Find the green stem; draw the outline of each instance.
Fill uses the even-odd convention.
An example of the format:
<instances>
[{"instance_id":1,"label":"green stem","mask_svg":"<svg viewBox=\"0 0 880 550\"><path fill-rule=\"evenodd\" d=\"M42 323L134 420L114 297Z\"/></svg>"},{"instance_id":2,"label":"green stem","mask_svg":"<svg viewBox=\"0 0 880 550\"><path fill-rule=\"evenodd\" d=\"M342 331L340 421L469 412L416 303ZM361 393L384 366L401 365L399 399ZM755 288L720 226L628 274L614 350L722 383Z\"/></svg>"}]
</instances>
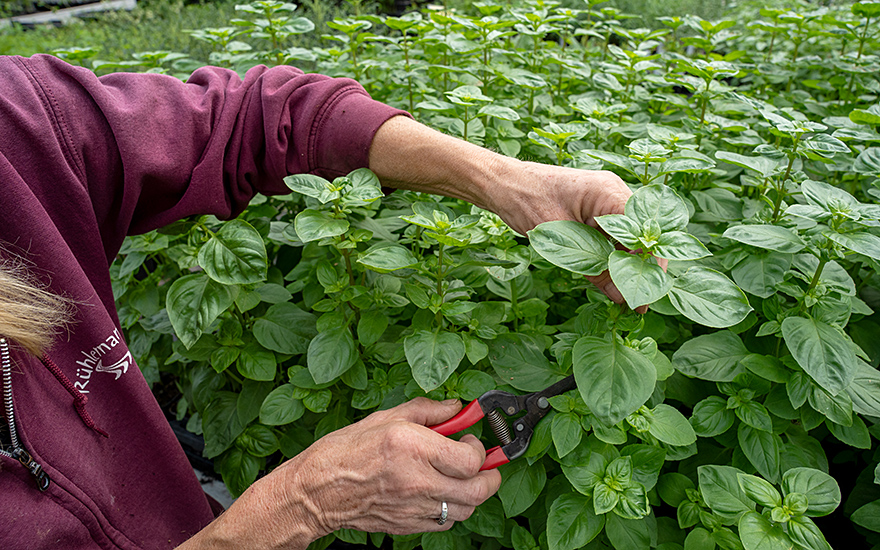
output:
<instances>
[{"instance_id":1,"label":"green stem","mask_svg":"<svg viewBox=\"0 0 880 550\"><path fill-rule=\"evenodd\" d=\"M861 38L860 37L860 42L859 49L857 55L857 60L859 60L863 52L863 48L866 41L867 34L868 30L868 26L870 21L870 17L866 18L865 28Z\"/></svg>"},{"instance_id":2,"label":"green stem","mask_svg":"<svg viewBox=\"0 0 880 550\"><path fill-rule=\"evenodd\" d=\"M514 315L514 332L518 331L519 326L518 303L518 290L517 285L515 279L510 279L510 286L511 304Z\"/></svg>"},{"instance_id":3,"label":"green stem","mask_svg":"<svg viewBox=\"0 0 880 550\"><path fill-rule=\"evenodd\" d=\"M444 277L443 268L443 254L444 246L441 242L438 247L438 256L437 279L436 291L437 295L441 297L440 303L442 304L443 300L443 285L442 285ZM442 312L438 309L435 318L438 329L442 327Z\"/></svg>"}]
</instances>

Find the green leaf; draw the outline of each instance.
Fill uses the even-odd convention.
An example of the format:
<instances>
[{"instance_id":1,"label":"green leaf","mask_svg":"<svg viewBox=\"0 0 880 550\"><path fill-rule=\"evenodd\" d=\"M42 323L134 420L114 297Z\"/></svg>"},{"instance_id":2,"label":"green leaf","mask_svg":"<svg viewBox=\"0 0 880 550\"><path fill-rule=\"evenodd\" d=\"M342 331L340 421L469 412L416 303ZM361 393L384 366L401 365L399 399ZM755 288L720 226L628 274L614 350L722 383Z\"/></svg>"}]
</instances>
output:
<instances>
[{"instance_id":1,"label":"green leaf","mask_svg":"<svg viewBox=\"0 0 880 550\"><path fill-rule=\"evenodd\" d=\"M514 524L510 535L512 544L514 550L540 550L541 548L537 543L534 538L528 530L516 524Z\"/></svg>"},{"instance_id":2,"label":"green leaf","mask_svg":"<svg viewBox=\"0 0 880 550\"><path fill-rule=\"evenodd\" d=\"M880 15L880 3L873 1L863 1L852 4L850 8L853 14L861 17L874 18ZM875 111L879 110L875 104L870 110Z\"/></svg>"},{"instance_id":3,"label":"green leaf","mask_svg":"<svg viewBox=\"0 0 880 550\"><path fill-rule=\"evenodd\" d=\"M631 309L655 302L667 294L673 286L673 280L657 263L655 259L651 258L646 260L632 254L619 250L613 252L608 261L608 268L612 279Z\"/></svg>"},{"instance_id":4,"label":"green leaf","mask_svg":"<svg viewBox=\"0 0 880 550\"><path fill-rule=\"evenodd\" d=\"M738 475L744 473L734 467L726 466L709 465L698 467L699 487L704 501L709 508L727 518L733 519L743 512L749 512L755 510L755 505L742 489L739 484Z\"/></svg>"},{"instance_id":5,"label":"green leaf","mask_svg":"<svg viewBox=\"0 0 880 550\"><path fill-rule=\"evenodd\" d=\"M580 417L574 413L568 412L555 415L552 421L551 433L559 456L563 457L573 450L580 443L583 433L583 429L580 421Z\"/></svg>"},{"instance_id":6,"label":"green leaf","mask_svg":"<svg viewBox=\"0 0 880 550\"><path fill-rule=\"evenodd\" d=\"M308 370L314 380L318 385L333 381L354 365L358 358L358 354L355 343L350 330L347 326L337 326L318 334L309 344L307 359Z\"/></svg>"},{"instance_id":7,"label":"green leaf","mask_svg":"<svg viewBox=\"0 0 880 550\"><path fill-rule=\"evenodd\" d=\"M738 475L738 481L740 486L748 497L757 503L765 507L775 507L782 506L782 500L781 496L774 486L765 480L755 476L742 473Z\"/></svg>"},{"instance_id":8,"label":"green leaf","mask_svg":"<svg viewBox=\"0 0 880 550\"><path fill-rule=\"evenodd\" d=\"M558 497L551 506L547 520L547 540L550 550L572 550L583 547L595 538L603 529L605 522L604 517L595 514L590 499L577 493L567 493Z\"/></svg>"},{"instance_id":9,"label":"green leaf","mask_svg":"<svg viewBox=\"0 0 880 550\"><path fill-rule=\"evenodd\" d=\"M860 203L850 194L844 190L823 182L809 180L805 180L801 185L801 192L810 204L821 207L827 211L832 213L841 208L853 211L857 211Z\"/></svg>"},{"instance_id":10,"label":"green leaf","mask_svg":"<svg viewBox=\"0 0 880 550\"><path fill-rule=\"evenodd\" d=\"M605 531L613 547L617 550L649 550L651 542L651 537L648 529L648 525L645 519L625 519L616 514L608 514L606 518Z\"/></svg>"},{"instance_id":11,"label":"green leaf","mask_svg":"<svg viewBox=\"0 0 880 550\"><path fill-rule=\"evenodd\" d=\"M669 187L659 184L640 187L628 200L625 206L625 212L626 216L642 224L651 219L660 225L661 232L674 231L685 231L689 218L687 206L681 198Z\"/></svg>"},{"instance_id":12,"label":"green leaf","mask_svg":"<svg viewBox=\"0 0 880 550\"><path fill-rule=\"evenodd\" d=\"M858 508L851 516L851 520L856 524L872 531L880 532L880 500L875 500Z\"/></svg>"},{"instance_id":13,"label":"green leaf","mask_svg":"<svg viewBox=\"0 0 880 550\"><path fill-rule=\"evenodd\" d=\"M581 338L575 343L572 354L574 376L578 384L578 389L590 411L605 425L614 425L642 406L653 393L656 380L656 370L652 363L641 353L624 345L618 338L609 341L596 337L587 336Z\"/></svg>"},{"instance_id":14,"label":"green leaf","mask_svg":"<svg viewBox=\"0 0 880 550\"><path fill-rule=\"evenodd\" d=\"M242 220L233 220L223 224L220 230L209 239L200 249L198 255L199 264L212 279L224 284L245 284L263 281L267 276L268 262L266 249L261 236L251 225Z\"/></svg>"},{"instance_id":15,"label":"green leaf","mask_svg":"<svg viewBox=\"0 0 880 550\"><path fill-rule=\"evenodd\" d=\"M497 495L501 500L507 517L513 517L519 515L531 506L543 490L546 483L546 473L543 463L539 461L532 465L526 460L517 460L498 468L502 476L502 482Z\"/></svg>"},{"instance_id":16,"label":"green leaf","mask_svg":"<svg viewBox=\"0 0 880 550\"><path fill-rule=\"evenodd\" d=\"M519 114L511 108L490 104L482 107L479 111L479 115L486 115L503 120L516 121L520 119Z\"/></svg>"},{"instance_id":17,"label":"green leaf","mask_svg":"<svg viewBox=\"0 0 880 550\"><path fill-rule=\"evenodd\" d=\"M483 536L496 538L500 538L504 536L505 521L503 505L497 497L491 497L482 504L476 507L473 514L469 518L463 522L464 526L476 533Z\"/></svg>"},{"instance_id":18,"label":"green leaf","mask_svg":"<svg viewBox=\"0 0 880 550\"><path fill-rule=\"evenodd\" d=\"M718 159L741 167L753 170L759 173L762 177L767 178L772 174L779 164L777 160L761 156L755 157L749 157L732 152L722 151L716 151L715 156Z\"/></svg>"},{"instance_id":19,"label":"green leaf","mask_svg":"<svg viewBox=\"0 0 880 550\"><path fill-rule=\"evenodd\" d=\"M665 404L661 404L652 409L653 416L649 421L649 433L664 443L675 446L686 446L696 442L696 435L694 429L685 417L677 409Z\"/></svg>"},{"instance_id":20,"label":"green leaf","mask_svg":"<svg viewBox=\"0 0 880 550\"><path fill-rule=\"evenodd\" d=\"M708 530L698 527L690 531L684 541L684 550L715 550L716 544Z\"/></svg>"},{"instance_id":21,"label":"green leaf","mask_svg":"<svg viewBox=\"0 0 880 550\"><path fill-rule=\"evenodd\" d=\"M675 368L687 376L717 382L732 382L736 376L746 371L739 362L750 354L738 335L728 330L724 330L696 337L684 343L673 355L672 363Z\"/></svg>"},{"instance_id":22,"label":"green leaf","mask_svg":"<svg viewBox=\"0 0 880 550\"><path fill-rule=\"evenodd\" d=\"M727 431L733 424L736 419L735 413L726 407L726 401L720 397L716 396L710 396L697 403L693 410L692 416L690 422L693 427L696 434L702 437L713 437L721 434Z\"/></svg>"},{"instance_id":23,"label":"green leaf","mask_svg":"<svg viewBox=\"0 0 880 550\"><path fill-rule=\"evenodd\" d=\"M855 375L856 367L856 357L849 343L840 331L823 322L810 318L792 316L784 319L781 325L784 341L798 364L814 381L834 396L848 386Z\"/></svg>"},{"instance_id":24,"label":"green leaf","mask_svg":"<svg viewBox=\"0 0 880 550\"><path fill-rule=\"evenodd\" d=\"M465 354L465 347L461 338L458 334L446 331L434 331L420 330L405 339L404 344L405 355L410 366L415 380L424 391L429 392L441 386L457 368Z\"/></svg>"},{"instance_id":25,"label":"green leaf","mask_svg":"<svg viewBox=\"0 0 880 550\"><path fill-rule=\"evenodd\" d=\"M788 523L788 534L793 541L803 547L812 550L833 550L822 533L812 520L806 517L794 517Z\"/></svg>"},{"instance_id":26,"label":"green leaf","mask_svg":"<svg viewBox=\"0 0 880 550\"><path fill-rule=\"evenodd\" d=\"M755 401L747 401L735 409L736 414L742 422L758 430L762 430L768 432L772 431L772 421L769 413L763 405Z\"/></svg>"},{"instance_id":27,"label":"green leaf","mask_svg":"<svg viewBox=\"0 0 880 550\"><path fill-rule=\"evenodd\" d=\"M265 348L284 354L301 354L306 353L310 340L317 334L316 325L316 319L314 315L304 311L292 303L285 302L271 306L262 317L257 318L254 322L253 329L254 337Z\"/></svg>"},{"instance_id":28,"label":"green leaf","mask_svg":"<svg viewBox=\"0 0 880 550\"><path fill-rule=\"evenodd\" d=\"M387 242L381 242L371 247L359 255L357 261L361 264L371 269L380 273L386 273L415 265L418 261L409 249L395 243Z\"/></svg>"},{"instance_id":29,"label":"green leaf","mask_svg":"<svg viewBox=\"0 0 880 550\"><path fill-rule=\"evenodd\" d=\"M250 454L256 457L265 457L270 455L279 449L279 442L273 431L266 426L259 424L253 424L246 429L237 439L237 444Z\"/></svg>"},{"instance_id":30,"label":"green leaf","mask_svg":"<svg viewBox=\"0 0 880 550\"><path fill-rule=\"evenodd\" d=\"M495 372L502 381L521 391L539 391L558 381L564 377L564 373L554 370L550 362L544 354L544 347L538 339L530 335L515 333L504 333L489 342L489 360Z\"/></svg>"},{"instance_id":31,"label":"green leaf","mask_svg":"<svg viewBox=\"0 0 880 550\"><path fill-rule=\"evenodd\" d=\"M764 517L756 512L748 512L740 518L738 525L741 539L745 550L792 550L793 542L782 529L780 525L773 525Z\"/></svg>"},{"instance_id":32,"label":"green leaf","mask_svg":"<svg viewBox=\"0 0 880 550\"><path fill-rule=\"evenodd\" d=\"M291 384L284 384L274 389L264 400L260 408L260 412L259 417L262 424L273 426L288 424L297 420L304 414L304 407L301 401L293 397L296 388Z\"/></svg>"},{"instance_id":33,"label":"green leaf","mask_svg":"<svg viewBox=\"0 0 880 550\"><path fill-rule=\"evenodd\" d=\"M880 177L880 147L869 147L860 153L853 164L852 169L856 173L868 175L872 175ZM878 115L878 120L880 120L880 115Z\"/></svg>"},{"instance_id":34,"label":"green leaf","mask_svg":"<svg viewBox=\"0 0 880 550\"><path fill-rule=\"evenodd\" d=\"M776 286L783 281L792 264L792 255L774 252L760 253L747 255L748 256L735 265L731 271L731 275L736 284L743 290L762 298L768 298L776 293Z\"/></svg>"},{"instance_id":35,"label":"green leaf","mask_svg":"<svg viewBox=\"0 0 880 550\"><path fill-rule=\"evenodd\" d=\"M221 474L224 482L232 495L237 496L244 492L256 479L258 475L260 467L260 462L258 459L242 449L232 448L216 461L217 471Z\"/></svg>"},{"instance_id":36,"label":"green leaf","mask_svg":"<svg viewBox=\"0 0 880 550\"><path fill-rule=\"evenodd\" d=\"M851 152L850 148L842 141L830 135L829 134L816 134L809 138L801 141L801 147L823 156L832 156L837 153L843 153L847 154Z\"/></svg>"},{"instance_id":37,"label":"green leaf","mask_svg":"<svg viewBox=\"0 0 880 550\"><path fill-rule=\"evenodd\" d=\"M601 229L625 246L631 249L637 249L642 247L639 237L642 235L642 227L635 221L626 216L618 214L610 214L596 217L596 221Z\"/></svg>"},{"instance_id":38,"label":"green leaf","mask_svg":"<svg viewBox=\"0 0 880 550\"><path fill-rule=\"evenodd\" d=\"M389 325L389 321L386 315L382 311L370 310L361 312L361 317L357 326L357 331L359 343L364 346L368 346L378 341Z\"/></svg>"},{"instance_id":39,"label":"green leaf","mask_svg":"<svg viewBox=\"0 0 880 550\"><path fill-rule=\"evenodd\" d=\"M178 337L187 348L191 348L222 312L232 306L237 292L237 287L230 287L217 282L210 278L205 274L194 274L179 278L171 286L166 297L166 307L169 319Z\"/></svg>"},{"instance_id":40,"label":"green leaf","mask_svg":"<svg viewBox=\"0 0 880 550\"><path fill-rule=\"evenodd\" d=\"M349 223L347 220L334 218L327 213L311 209L306 209L299 213L294 220L294 227L299 240L305 243L318 240L325 238L341 235L349 229Z\"/></svg>"},{"instance_id":41,"label":"green leaf","mask_svg":"<svg viewBox=\"0 0 880 550\"><path fill-rule=\"evenodd\" d=\"M311 197L319 199L323 204L334 198L330 193L329 189L331 185L330 182L318 176L310 174L296 174L284 178L284 183L293 191Z\"/></svg>"},{"instance_id":42,"label":"green leaf","mask_svg":"<svg viewBox=\"0 0 880 550\"><path fill-rule=\"evenodd\" d=\"M727 229L722 236L743 243L760 248L786 253L796 253L802 250L806 245L795 232L783 227L770 225L739 225Z\"/></svg>"},{"instance_id":43,"label":"green leaf","mask_svg":"<svg viewBox=\"0 0 880 550\"><path fill-rule=\"evenodd\" d=\"M847 394L849 395L853 403L853 410L861 414L872 416L880 417L880 371L868 365L861 360L857 360L856 365L856 372L851 383L846 389Z\"/></svg>"},{"instance_id":44,"label":"green leaf","mask_svg":"<svg viewBox=\"0 0 880 550\"><path fill-rule=\"evenodd\" d=\"M620 493L611 487L603 481L599 481L593 488L593 499L594 511L596 515L602 515L606 514L612 510L618 505L620 498Z\"/></svg>"},{"instance_id":45,"label":"green leaf","mask_svg":"<svg viewBox=\"0 0 880 550\"><path fill-rule=\"evenodd\" d=\"M845 233L838 233L829 231L824 234L830 239L848 249L871 258L880 258L880 237L867 232Z\"/></svg>"},{"instance_id":46,"label":"green leaf","mask_svg":"<svg viewBox=\"0 0 880 550\"><path fill-rule=\"evenodd\" d=\"M681 314L695 322L714 328L725 328L741 322L752 309L744 293L732 282L719 272L703 267L691 267L686 273L676 278L673 287L668 293L671 303Z\"/></svg>"},{"instance_id":47,"label":"green leaf","mask_svg":"<svg viewBox=\"0 0 880 550\"><path fill-rule=\"evenodd\" d=\"M237 368L241 375L248 379L258 381L270 381L274 380L277 370L277 362L274 353L264 348L255 342L251 342L242 348L238 361Z\"/></svg>"},{"instance_id":48,"label":"green leaf","mask_svg":"<svg viewBox=\"0 0 880 550\"><path fill-rule=\"evenodd\" d=\"M218 456L232 445L235 440L243 431L244 427L239 420L237 412L237 404L238 394L226 391L215 392L214 397L206 407L202 419L202 429L205 439L205 447L202 455L208 458L213 458Z\"/></svg>"},{"instance_id":49,"label":"green leaf","mask_svg":"<svg viewBox=\"0 0 880 550\"><path fill-rule=\"evenodd\" d=\"M712 255L699 239L684 232L672 231L662 233L655 246L653 252L656 256L672 260L695 260Z\"/></svg>"},{"instance_id":50,"label":"green leaf","mask_svg":"<svg viewBox=\"0 0 880 550\"><path fill-rule=\"evenodd\" d=\"M740 448L751 463L763 477L772 482L776 482L779 476L780 464L780 455L782 444L781 438L775 434L754 428L743 423L738 426L737 435Z\"/></svg>"},{"instance_id":51,"label":"green leaf","mask_svg":"<svg viewBox=\"0 0 880 550\"><path fill-rule=\"evenodd\" d=\"M813 517L826 516L835 510L841 502L841 493L837 482L827 473L812 468L798 467L787 470L783 476L782 487L785 494L799 493L806 496L808 503L806 515Z\"/></svg>"},{"instance_id":52,"label":"green leaf","mask_svg":"<svg viewBox=\"0 0 880 550\"><path fill-rule=\"evenodd\" d=\"M695 489L693 481L683 474L676 472L670 472L662 475L658 480L657 487L660 498L667 504L673 507L677 507L687 499L687 491Z\"/></svg>"},{"instance_id":53,"label":"green leaf","mask_svg":"<svg viewBox=\"0 0 880 550\"><path fill-rule=\"evenodd\" d=\"M595 229L577 222L564 220L542 223L528 233L531 245L543 258L557 266L584 275L597 276L607 269L608 257L614 249L610 242Z\"/></svg>"}]
</instances>

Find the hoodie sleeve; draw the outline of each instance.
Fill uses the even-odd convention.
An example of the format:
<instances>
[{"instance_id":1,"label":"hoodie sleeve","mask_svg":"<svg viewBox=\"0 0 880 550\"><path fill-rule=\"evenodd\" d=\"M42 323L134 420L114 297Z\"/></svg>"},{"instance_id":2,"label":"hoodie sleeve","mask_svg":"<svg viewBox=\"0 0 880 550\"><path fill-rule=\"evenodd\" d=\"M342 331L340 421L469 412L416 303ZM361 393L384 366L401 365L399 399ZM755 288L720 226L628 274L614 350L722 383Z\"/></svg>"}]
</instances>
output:
<instances>
[{"instance_id":1,"label":"hoodie sleeve","mask_svg":"<svg viewBox=\"0 0 880 550\"><path fill-rule=\"evenodd\" d=\"M52 56L38 56L13 59L33 87L34 105L23 106L25 119L29 109L46 109L39 115L49 121L51 137L45 141L58 149L48 156L65 160L74 185L80 185L88 196L108 256L114 256L125 235L143 233L193 214L213 214L226 220L241 213L255 193L279 194L288 193L282 177L292 173L312 173L331 178L368 165L369 148L376 130L389 118L406 113L373 100L354 80L305 73L292 67L254 67L241 79L234 71L207 66L194 72L186 83L167 75L119 73L98 77L86 69L73 67Z\"/></svg>"}]
</instances>

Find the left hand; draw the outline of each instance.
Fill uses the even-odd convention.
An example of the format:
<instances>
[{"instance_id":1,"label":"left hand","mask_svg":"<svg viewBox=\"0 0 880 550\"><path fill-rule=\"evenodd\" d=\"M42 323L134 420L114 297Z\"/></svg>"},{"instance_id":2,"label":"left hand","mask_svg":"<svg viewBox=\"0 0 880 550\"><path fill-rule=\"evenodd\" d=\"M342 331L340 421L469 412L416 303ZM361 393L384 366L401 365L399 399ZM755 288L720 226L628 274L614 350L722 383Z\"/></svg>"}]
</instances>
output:
<instances>
[{"instance_id":1,"label":"left hand","mask_svg":"<svg viewBox=\"0 0 880 550\"><path fill-rule=\"evenodd\" d=\"M394 117L381 126L374 138L370 153L370 167L385 185L459 198L496 213L515 231L524 235L540 223L558 220L572 220L598 228L595 217L608 214L623 214L626 201L633 194L620 177L609 171L589 171L522 161L501 155L475 145L438 132L405 117ZM600 276L586 277L614 302L619 304L625 301L605 270ZM667 261L659 258L657 263L665 269ZM640 313L647 311L647 305L636 309Z\"/></svg>"}]
</instances>

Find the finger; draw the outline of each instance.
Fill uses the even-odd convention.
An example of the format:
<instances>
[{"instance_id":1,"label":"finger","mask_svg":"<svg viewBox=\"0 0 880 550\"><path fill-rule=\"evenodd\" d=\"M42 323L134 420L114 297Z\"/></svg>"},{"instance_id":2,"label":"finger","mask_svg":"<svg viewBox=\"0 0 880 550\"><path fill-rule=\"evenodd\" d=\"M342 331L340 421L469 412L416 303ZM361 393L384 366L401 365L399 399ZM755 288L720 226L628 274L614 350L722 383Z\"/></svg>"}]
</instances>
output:
<instances>
[{"instance_id":1,"label":"finger","mask_svg":"<svg viewBox=\"0 0 880 550\"><path fill-rule=\"evenodd\" d=\"M478 439L471 435L464 436L460 442L438 435L443 441L436 441L435 451L428 457L431 464L441 475L462 480L467 480L476 476L485 459L485 449Z\"/></svg>"},{"instance_id":2,"label":"finger","mask_svg":"<svg viewBox=\"0 0 880 550\"><path fill-rule=\"evenodd\" d=\"M621 304L625 301L620 291L612 281L609 273L607 270L598 276L586 276L586 278L608 297L611 301L617 304Z\"/></svg>"},{"instance_id":3,"label":"finger","mask_svg":"<svg viewBox=\"0 0 880 550\"><path fill-rule=\"evenodd\" d=\"M496 469L480 471L476 476L467 480L462 480L454 478L443 478L441 483L436 486L437 493L427 495L437 500L443 500L465 506L479 506L496 493L501 483L501 475Z\"/></svg>"},{"instance_id":4,"label":"finger","mask_svg":"<svg viewBox=\"0 0 880 550\"><path fill-rule=\"evenodd\" d=\"M436 521L441 517L442 505L442 501L432 500L428 504L429 510L426 515L426 519L431 520L434 524L435 530L444 530L449 528L449 524L458 521L463 521L469 518L473 514L475 507L455 503L450 501L446 501L447 505L447 510L446 523L441 527Z\"/></svg>"},{"instance_id":5,"label":"finger","mask_svg":"<svg viewBox=\"0 0 880 550\"><path fill-rule=\"evenodd\" d=\"M400 419L425 426L432 426L443 422L451 418L461 410L462 404L460 400L456 399L451 399L443 401L436 401L423 397L419 397L395 407L387 412Z\"/></svg>"}]
</instances>

